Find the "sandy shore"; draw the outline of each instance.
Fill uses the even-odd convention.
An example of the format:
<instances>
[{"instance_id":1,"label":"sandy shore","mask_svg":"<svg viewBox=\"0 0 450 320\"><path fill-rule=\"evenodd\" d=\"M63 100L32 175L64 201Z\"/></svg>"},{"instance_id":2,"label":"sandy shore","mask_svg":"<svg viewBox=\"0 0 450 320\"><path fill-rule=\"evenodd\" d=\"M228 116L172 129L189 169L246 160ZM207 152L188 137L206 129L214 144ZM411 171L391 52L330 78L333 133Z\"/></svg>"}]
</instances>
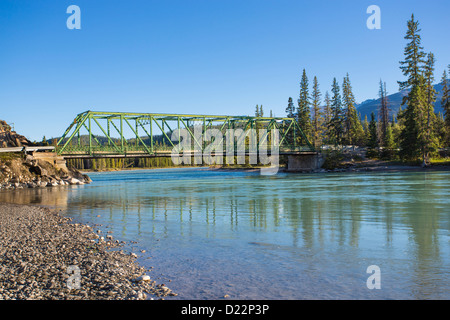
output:
<instances>
[{"instance_id":1,"label":"sandy shore","mask_svg":"<svg viewBox=\"0 0 450 320\"><path fill-rule=\"evenodd\" d=\"M151 280L149 271L139 265L136 260L138 255L121 250L122 243L108 235L104 237L96 233L90 226L75 223L51 210L35 206L7 204L0 204L0 300L22 299L45 300L76 300L80 299L91 300L132 300L161 299L166 296L175 294L168 288Z\"/></svg>"}]
</instances>

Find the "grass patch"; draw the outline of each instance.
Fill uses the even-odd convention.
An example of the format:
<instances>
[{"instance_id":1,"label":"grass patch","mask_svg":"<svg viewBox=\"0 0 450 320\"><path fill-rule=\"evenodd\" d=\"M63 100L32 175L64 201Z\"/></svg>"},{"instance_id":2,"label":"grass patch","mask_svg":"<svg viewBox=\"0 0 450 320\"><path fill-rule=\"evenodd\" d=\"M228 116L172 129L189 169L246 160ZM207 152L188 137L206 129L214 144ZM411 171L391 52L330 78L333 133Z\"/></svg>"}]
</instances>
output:
<instances>
[{"instance_id":1,"label":"grass patch","mask_svg":"<svg viewBox=\"0 0 450 320\"><path fill-rule=\"evenodd\" d=\"M434 158L430 160L431 165L450 165L450 158Z\"/></svg>"},{"instance_id":2,"label":"grass patch","mask_svg":"<svg viewBox=\"0 0 450 320\"><path fill-rule=\"evenodd\" d=\"M0 161L4 162L9 161L15 159L17 159L21 157L21 154L17 153L1 152L0 155Z\"/></svg>"}]
</instances>

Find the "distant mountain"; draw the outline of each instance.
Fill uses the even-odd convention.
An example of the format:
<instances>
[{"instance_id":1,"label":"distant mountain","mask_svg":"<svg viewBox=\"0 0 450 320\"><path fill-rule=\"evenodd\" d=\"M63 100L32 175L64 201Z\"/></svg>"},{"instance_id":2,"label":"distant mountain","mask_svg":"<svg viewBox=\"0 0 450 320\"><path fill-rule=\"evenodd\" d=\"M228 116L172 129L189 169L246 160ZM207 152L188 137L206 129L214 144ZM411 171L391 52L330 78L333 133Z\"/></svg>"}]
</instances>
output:
<instances>
[{"instance_id":1,"label":"distant mountain","mask_svg":"<svg viewBox=\"0 0 450 320\"><path fill-rule=\"evenodd\" d=\"M373 111L377 117L378 113L378 110L381 104L381 99L370 99L356 105L357 110L361 115L361 120L367 115L368 120L370 121L370 115ZM390 112L390 118L398 113L403 97L408 94L409 90L403 90L396 93L387 96L389 104ZM439 112L443 113L443 109L441 105L442 91L443 83L433 85L437 93L437 97L434 109L435 113ZM406 106L402 106L403 110Z\"/></svg>"}]
</instances>

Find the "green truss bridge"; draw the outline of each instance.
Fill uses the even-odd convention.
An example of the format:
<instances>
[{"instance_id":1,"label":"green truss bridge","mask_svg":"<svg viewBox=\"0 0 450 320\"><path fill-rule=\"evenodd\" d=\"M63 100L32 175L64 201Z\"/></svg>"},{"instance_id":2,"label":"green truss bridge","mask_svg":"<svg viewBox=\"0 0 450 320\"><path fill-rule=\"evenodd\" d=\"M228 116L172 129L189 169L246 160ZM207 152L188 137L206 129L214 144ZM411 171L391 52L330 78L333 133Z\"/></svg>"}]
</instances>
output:
<instances>
[{"instance_id":1,"label":"green truss bridge","mask_svg":"<svg viewBox=\"0 0 450 320\"><path fill-rule=\"evenodd\" d=\"M258 131L265 128L268 133L273 129L278 129L278 151L280 155L308 155L317 154L316 150L309 141L298 124L293 118L207 115L110 112L86 111L77 115L57 142L56 149L57 154L67 159L113 157L170 157L173 149L177 146L179 139L171 140L182 130L190 136L193 148L192 153L196 150L204 150L211 142L198 139L198 133L204 134L208 129L214 129L221 134L223 141L225 141L227 129L234 129L234 131L244 133L251 129ZM270 133L265 136L257 135L257 150L265 146L270 151ZM223 154L225 155L225 143L223 143ZM246 155L251 152L246 147Z\"/></svg>"}]
</instances>

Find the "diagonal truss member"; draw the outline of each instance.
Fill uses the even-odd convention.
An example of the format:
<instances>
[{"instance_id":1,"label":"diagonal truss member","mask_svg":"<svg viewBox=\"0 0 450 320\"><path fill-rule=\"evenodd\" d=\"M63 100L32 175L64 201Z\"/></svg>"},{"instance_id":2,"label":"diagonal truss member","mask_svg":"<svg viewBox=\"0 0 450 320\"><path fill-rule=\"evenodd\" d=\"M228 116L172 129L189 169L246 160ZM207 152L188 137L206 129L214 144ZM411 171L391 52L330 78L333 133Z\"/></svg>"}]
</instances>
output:
<instances>
[{"instance_id":1,"label":"diagonal truss member","mask_svg":"<svg viewBox=\"0 0 450 320\"><path fill-rule=\"evenodd\" d=\"M279 144L280 152L287 151L300 151L314 152L315 150L294 118L274 117L264 117L176 114L140 113L116 112L105 112L87 111L77 115L57 143L57 153L61 155L87 155L91 156L112 155L156 155L169 152L177 144L172 141L172 136L175 130L185 129L190 136L194 145L203 149L207 143L198 140L194 132L194 126L201 127L202 134L209 129L219 129L223 134L223 140L227 129L243 129L244 133L248 129L265 129L269 131L277 128L279 132ZM261 142L268 137L259 137L258 142L258 147Z\"/></svg>"}]
</instances>

